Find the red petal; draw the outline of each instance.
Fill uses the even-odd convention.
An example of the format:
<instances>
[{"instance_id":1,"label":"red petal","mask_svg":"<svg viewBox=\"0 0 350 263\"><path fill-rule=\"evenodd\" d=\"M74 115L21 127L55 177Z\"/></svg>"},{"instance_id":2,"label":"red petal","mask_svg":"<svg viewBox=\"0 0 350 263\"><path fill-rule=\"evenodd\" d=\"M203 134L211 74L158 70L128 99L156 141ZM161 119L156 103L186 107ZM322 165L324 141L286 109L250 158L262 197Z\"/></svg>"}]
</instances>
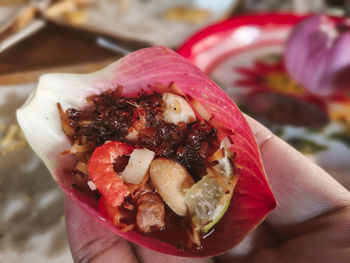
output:
<instances>
[{"instance_id":1,"label":"red petal","mask_svg":"<svg viewBox=\"0 0 350 263\"><path fill-rule=\"evenodd\" d=\"M95 82L96 92L101 91L111 86L124 85L123 95L135 96L141 89L150 90L149 86L158 83L168 85L174 82L181 91L201 104L213 116L213 120L220 123L226 128L234 132L231 138L234 143L229 151L236 152L236 162L243 167L229 209L214 229L216 233L211 241L211 246L204 250L192 251L182 251L171 245L144 235L136 231L131 231L124 233L118 230L98 213L96 201L84 195L66 183L67 175L62 173L59 183L64 190L75 202L92 216L117 234L135 243L161 252L179 256L210 256L225 252L236 245L263 220L270 211L276 207L276 201L267 182L256 141L244 117L228 96L212 81L207 77L196 67L168 48L162 47L154 47L137 51L121 59L115 67L114 75L108 80L99 80Z\"/></svg>"}]
</instances>

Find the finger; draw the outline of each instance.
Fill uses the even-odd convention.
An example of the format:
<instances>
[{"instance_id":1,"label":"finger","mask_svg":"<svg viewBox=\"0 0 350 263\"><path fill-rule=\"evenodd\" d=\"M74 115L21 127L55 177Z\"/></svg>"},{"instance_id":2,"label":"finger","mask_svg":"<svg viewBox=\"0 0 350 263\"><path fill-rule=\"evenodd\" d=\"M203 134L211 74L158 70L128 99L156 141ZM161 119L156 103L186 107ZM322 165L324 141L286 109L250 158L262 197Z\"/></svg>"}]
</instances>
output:
<instances>
[{"instance_id":1,"label":"finger","mask_svg":"<svg viewBox=\"0 0 350 263\"><path fill-rule=\"evenodd\" d=\"M245 262L247 258L250 258L256 251L276 246L280 243L280 239L267 223L262 223L251 233L241 242L235 247L226 253L217 257L217 261L220 263L232 263L230 262L238 263Z\"/></svg>"},{"instance_id":2,"label":"finger","mask_svg":"<svg viewBox=\"0 0 350 263\"><path fill-rule=\"evenodd\" d=\"M260 251L253 256L249 262L253 263L264 262L274 263L281 262L291 263L294 262L310 262L327 263L331 262L344 263L348 263L350 258L350 252L349 248L350 240L350 206L348 206L317 217L307 221L301 224L295 229L294 238L287 240L277 247L272 249L268 249Z\"/></svg>"},{"instance_id":3,"label":"finger","mask_svg":"<svg viewBox=\"0 0 350 263\"><path fill-rule=\"evenodd\" d=\"M136 252L141 261L141 262L146 263L194 263L214 263L214 261L210 258L202 258L198 259L192 258L188 258L173 256L166 255L158 252L153 251L143 247L136 247Z\"/></svg>"},{"instance_id":4,"label":"finger","mask_svg":"<svg viewBox=\"0 0 350 263\"><path fill-rule=\"evenodd\" d=\"M259 225L257 229L256 229L251 233L240 243L234 248L228 252L224 254L217 257L217 261L221 263L228 263L233 262L238 263L243 262L258 250L264 249L266 248L275 247L280 241L276 235L267 224L263 223L263 224Z\"/></svg>"},{"instance_id":5,"label":"finger","mask_svg":"<svg viewBox=\"0 0 350 263\"><path fill-rule=\"evenodd\" d=\"M65 207L66 213L66 218L67 232L72 255L75 262L85 262L96 263L100 262L104 263L109 262L127 262L134 263L138 262L136 257L128 242L125 240L119 237L96 222L92 219L74 203L66 197Z\"/></svg>"},{"instance_id":6,"label":"finger","mask_svg":"<svg viewBox=\"0 0 350 263\"><path fill-rule=\"evenodd\" d=\"M323 170L294 149L286 143L272 134L268 129L250 117L246 116L248 122L253 131L259 145L264 165L269 182L279 204L279 206L268 216L267 221L273 228L281 234L287 235L291 230L288 226L295 225L314 217L350 204L350 193L342 186Z\"/></svg>"}]
</instances>

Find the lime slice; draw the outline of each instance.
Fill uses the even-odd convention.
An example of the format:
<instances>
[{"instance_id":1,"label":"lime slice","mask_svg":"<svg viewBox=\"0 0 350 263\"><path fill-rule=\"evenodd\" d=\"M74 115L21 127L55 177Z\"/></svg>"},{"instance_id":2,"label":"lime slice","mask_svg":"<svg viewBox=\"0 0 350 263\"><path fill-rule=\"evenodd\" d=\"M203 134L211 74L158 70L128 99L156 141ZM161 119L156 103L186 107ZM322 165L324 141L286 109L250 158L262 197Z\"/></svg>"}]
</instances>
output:
<instances>
[{"instance_id":1,"label":"lime slice","mask_svg":"<svg viewBox=\"0 0 350 263\"><path fill-rule=\"evenodd\" d=\"M213 167L227 187L226 191L224 191L215 177L214 172L209 169L208 168L207 175L202 177L202 179L192 186L185 194L185 202L187 206L195 228L203 232L207 232L211 228L220 220L226 211L230 203L235 185L234 174L234 170L230 160L231 156L228 150L224 147L222 142L221 146L225 151L225 156L217 161L220 163Z\"/></svg>"}]
</instances>

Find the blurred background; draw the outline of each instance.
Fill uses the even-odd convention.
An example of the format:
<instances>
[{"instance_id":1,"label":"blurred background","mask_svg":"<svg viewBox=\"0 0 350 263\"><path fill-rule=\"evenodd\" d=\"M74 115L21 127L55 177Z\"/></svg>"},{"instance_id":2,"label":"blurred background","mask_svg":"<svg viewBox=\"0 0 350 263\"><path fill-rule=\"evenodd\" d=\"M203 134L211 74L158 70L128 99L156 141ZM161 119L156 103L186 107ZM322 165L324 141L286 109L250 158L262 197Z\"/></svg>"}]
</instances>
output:
<instances>
[{"instance_id":1,"label":"blurred background","mask_svg":"<svg viewBox=\"0 0 350 263\"><path fill-rule=\"evenodd\" d=\"M44 166L28 145L16 121L15 110L23 104L26 98L35 88L40 75L51 72L87 73L98 70L133 50L154 45L165 45L173 48L211 77L232 97L242 110L252 115L300 151L324 168L350 190L350 94L343 94L341 99L325 99L309 93L288 75L283 64L284 43L293 25L302 19L304 14L319 13L341 17L350 14L350 1L342 0L215 0L184 0L174 1L152 0L66 0L55 1L45 0L0 0L0 262L72 262L65 231L63 195ZM216 27L209 26L221 22Z\"/></svg>"}]
</instances>

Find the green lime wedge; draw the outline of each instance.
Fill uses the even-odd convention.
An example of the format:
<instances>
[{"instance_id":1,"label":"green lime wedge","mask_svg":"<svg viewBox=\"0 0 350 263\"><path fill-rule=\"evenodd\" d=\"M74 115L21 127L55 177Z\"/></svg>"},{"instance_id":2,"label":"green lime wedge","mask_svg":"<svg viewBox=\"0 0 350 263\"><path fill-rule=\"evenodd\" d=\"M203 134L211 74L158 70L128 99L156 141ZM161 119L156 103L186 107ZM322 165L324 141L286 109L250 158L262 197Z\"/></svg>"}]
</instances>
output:
<instances>
[{"instance_id":1,"label":"green lime wedge","mask_svg":"<svg viewBox=\"0 0 350 263\"><path fill-rule=\"evenodd\" d=\"M225 193L215 177L212 171L208 168L207 175L203 176L201 180L194 184L185 194L185 202L187 206L195 228L203 232L207 232L220 220L227 210L231 200L235 184L233 179L234 175L234 170L230 159L231 157L230 152L226 149L222 142L221 146L225 151L225 156L221 159L218 160L219 162L214 168L222 179L221 181L228 185Z\"/></svg>"}]
</instances>

